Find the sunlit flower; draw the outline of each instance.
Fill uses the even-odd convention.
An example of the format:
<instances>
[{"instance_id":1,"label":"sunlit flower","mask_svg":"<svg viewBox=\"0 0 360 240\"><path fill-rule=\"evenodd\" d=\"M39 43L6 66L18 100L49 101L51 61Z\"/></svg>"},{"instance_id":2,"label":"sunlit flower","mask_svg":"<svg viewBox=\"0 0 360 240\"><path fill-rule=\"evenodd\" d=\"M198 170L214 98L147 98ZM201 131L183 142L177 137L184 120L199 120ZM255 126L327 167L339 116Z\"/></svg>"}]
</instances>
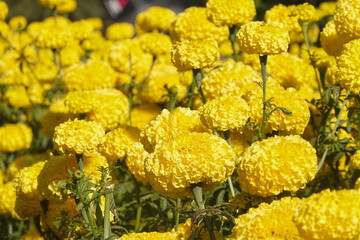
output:
<instances>
[{"instance_id":1,"label":"sunlit flower","mask_svg":"<svg viewBox=\"0 0 360 240\"><path fill-rule=\"evenodd\" d=\"M141 34L146 32L150 32L155 30L162 31L167 31L169 30L172 23L175 19L176 18L176 14L172 9L156 6L152 6L154 7L151 7L145 11L138 14L136 18L135 25L136 30L138 34Z\"/></svg>"},{"instance_id":2,"label":"sunlit flower","mask_svg":"<svg viewBox=\"0 0 360 240\"><path fill-rule=\"evenodd\" d=\"M342 0L337 3L335 12L334 16L334 20L336 28L337 33L340 35L350 39L355 39L360 37L360 2L357 0Z\"/></svg>"},{"instance_id":3,"label":"sunlit flower","mask_svg":"<svg viewBox=\"0 0 360 240\"><path fill-rule=\"evenodd\" d=\"M25 150L29 148L33 139L33 134L31 128L24 124L12 124L8 123L0 127L0 139L4 139L0 142L0 152L13 152L23 150Z\"/></svg>"}]
</instances>

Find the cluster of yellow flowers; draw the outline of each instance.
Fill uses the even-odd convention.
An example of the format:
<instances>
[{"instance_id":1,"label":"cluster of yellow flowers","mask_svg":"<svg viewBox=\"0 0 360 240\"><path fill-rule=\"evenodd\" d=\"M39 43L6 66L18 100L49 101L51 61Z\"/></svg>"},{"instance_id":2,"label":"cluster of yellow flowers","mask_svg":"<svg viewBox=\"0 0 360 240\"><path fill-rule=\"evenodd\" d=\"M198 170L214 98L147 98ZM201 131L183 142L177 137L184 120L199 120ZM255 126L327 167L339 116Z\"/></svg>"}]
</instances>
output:
<instances>
[{"instance_id":1,"label":"cluster of yellow flowers","mask_svg":"<svg viewBox=\"0 0 360 240\"><path fill-rule=\"evenodd\" d=\"M199 186L205 195L220 184L229 186L231 192L224 198L234 205L230 212L235 218L234 228L228 230L228 239L358 239L360 235L360 191L360 181L355 182L360 170L360 152L357 140L357 126L352 127L343 109L357 112L359 107L348 102L350 93L357 98L360 90L360 0L344 0L323 3L317 8L307 3L300 5L276 5L265 12L264 21L255 21L256 8L254 0L208 0L205 7L190 7L178 14L163 7L152 7L138 15L135 23L113 23L105 29L101 19L94 18L72 21L60 15L29 24L22 16L6 19L9 10L5 2L0 1L0 215L19 220L40 219L40 230L50 230L59 238L90 235L93 229L81 227L67 229L57 223L65 215L69 221L83 221L82 203L67 190L58 187L67 182L76 183L76 174L80 173L88 179L93 189L107 181L107 185L116 184L120 187L126 177L113 175L104 180L100 167L115 169L120 166L140 184L165 197L182 199L194 196L199 209L204 212L208 211L194 189ZM214 233L206 215L204 222L196 223L194 218L166 232L144 232L119 235L119 239L188 239L195 233L194 226L204 225L208 232L199 232L201 239L221 239L220 232ZM333 168L351 176L351 182L343 185L348 189L330 191L331 186L318 184L323 176L330 176ZM37 0L58 13L72 12L76 7L76 0ZM334 153L340 145L320 145L321 138L346 139L349 147L341 156ZM333 15L333 19L320 29L318 22ZM51 140L50 144L40 148L38 142L47 138ZM343 91L326 91L327 85L337 87ZM99 209L91 209L90 215L98 215ZM28 234L42 238L30 228ZM330 94L341 106L327 99ZM326 115L327 119L320 119L321 114Z\"/></svg>"}]
</instances>

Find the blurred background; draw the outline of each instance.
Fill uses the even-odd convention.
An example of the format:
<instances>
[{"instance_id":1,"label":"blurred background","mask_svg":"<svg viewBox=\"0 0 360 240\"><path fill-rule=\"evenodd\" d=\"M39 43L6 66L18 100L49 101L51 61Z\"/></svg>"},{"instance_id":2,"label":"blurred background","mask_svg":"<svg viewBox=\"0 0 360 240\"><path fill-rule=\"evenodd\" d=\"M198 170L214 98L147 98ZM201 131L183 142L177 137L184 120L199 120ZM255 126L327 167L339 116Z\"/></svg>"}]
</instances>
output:
<instances>
[{"instance_id":1,"label":"blurred background","mask_svg":"<svg viewBox=\"0 0 360 240\"><path fill-rule=\"evenodd\" d=\"M160 6L170 8L178 13L191 6L205 6L207 0L77 0L78 3L76 11L72 12L67 16L72 20L77 20L90 17L97 17L101 18L106 26L114 22L125 22L134 23L137 14L144 11L152 6ZM41 5L35 0L5 0L9 7L9 13L8 18L20 15L25 16L30 22L43 20L45 17L53 15L52 14L51 10ZM308 2L316 6L317 6L322 2L326 2L323 0L312 0L308 1L300 0L255 0L257 6L258 16L263 16L265 11L273 6L273 5L281 3L285 5L298 4ZM123 7L122 11L112 16L106 5L112 5L108 2L115 2L122 3Z\"/></svg>"}]
</instances>

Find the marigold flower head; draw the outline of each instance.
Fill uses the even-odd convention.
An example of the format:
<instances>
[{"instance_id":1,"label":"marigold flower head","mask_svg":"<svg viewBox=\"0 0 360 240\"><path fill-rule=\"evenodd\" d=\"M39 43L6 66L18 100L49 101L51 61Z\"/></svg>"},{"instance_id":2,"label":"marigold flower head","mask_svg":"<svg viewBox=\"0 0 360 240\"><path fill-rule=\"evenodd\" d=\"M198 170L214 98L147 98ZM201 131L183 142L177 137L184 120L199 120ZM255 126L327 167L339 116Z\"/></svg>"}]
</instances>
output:
<instances>
[{"instance_id":1,"label":"marigold flower head","mask_svg":"<svg viewBox=\"0 0 360 240\"><path fill-rule=\"evenodd\" d=\"M351 91L356 94L360 94L360 39L351 41L343 46L344 48L340 55L337 58L337 65L338 69L337 74L337 81L345 88Z\"/></svg>"},{"instance_id":2,"label":"marigold flower head","mask_svg":"<svg viewBox=\"0 0 360 240\"><path fill-rule=\"evenodd\" d=\"M177 240L178 238L178 233L176 232L144 232L140 233L129 233L124 235L117 239L118 240L161 240L165 239L170 240Z\"/></svg>"},{"instance_id":3,"label":"marigold flower head","mask_svg":"<svg viewBox=\"0 0 360 240\"><path fill-rule=\"evenodd\" d=\"M298 20L300 25L304 23L306 23L310 22L314 20L316 10L314 6L308 3L302 3L304 4L297 5L290 13L291 16L296 16Z\"/></svg>"},{"instance_id":4,"label":"marigold flower head","mask_svg":"<svg viewBox=\"0 0 360 240\"><path fill-rule=\"evenodd\" d=\"M245 150L239 161L238 172L240 185L243 190L248 193L265 197L279 194L284 191L289 191L294 192L298 190L314 178L317 168L317 159L316 152L309 142L296 135L284 136L286 137L278 136L272 137L261 141L255 142Z\"/></svg>"},{"instance_id":5,"label":"marigold flower head","mask_svg":"<svg viewBox=\"0 0 360 240\"><path fill-rule=\"evenodd\" d=\"M294 221L302 238L311 240L314 239L355 239L359 237L360 233L360 193L356 190L347 190L331 191L327 189L319 193L316 193L309 197L303 200L303 204L302 204L294 218Z\"/></svg>"},{"instance_id":6,"label":"marigold flower head","mask_svg":"<svg viewBox=\"0 0 360 240\"><path fill-rule=\"evenodd\" d=\"M156 118L156 116L160 114L161 113L161 109L158 105L151 103L147 103L139 105L133 108L130 114L131 114L131 126L138 127L136 128L142 129L152 120Z\"/></svg>"},{"instance_id":7,"label":"marigold flower head","mask_svg":"<svg viewBox=\"0 0 360 240\"><path fill-rule=\"evenodd\" d=\"M39 3L45 6L58 11L61 12L70 12L76 9L76 0L38 0ZM73 6L72 8L70 7Z\"/></svg>"},{"instance_id":8,"label":"marigold flower head","mask_svg":"<svg viewBox=\"0 0 360 240\"><path fill-rule=\"evenodd\" d=\"M109 132L105 136L105 140L99 147L99 152L103 154L107 158L111 165L119 159L121 158L125 158L127 154L128 150L139 138L140 134L140 130L137 128L127 126L129 127L120 127Z\"/></svg>"},{"instance_id":9,"label":"marigold flower head","mask_svg":"<svg viewBox=\"0 0 360 240\"><path fill-rule=\"evenodd\" d=\"M13 186L14 185L12 181L11 181L1 185L0 190L0 203L1 201L0 208L0 215L7 215L19 220L22 218L16 213L15 208L16 195L15 190Z\"/></svg>"},{"instance_id":10,"label":"marigold flower head","mask_svg":"<svg viewBox=\"0 0 360 240\"><path fill-rule=\"evenodd\" d=\"M11 124L9 123L0 127L0 139L2 139L2 141L0 141L0 152L13 152L23 150L25 150L29 148L33 139L33 134L31 128L24 124L19 123L15 124Z\"/></svg>"},{"instance_id":11,"label":"marigold flower head","mask_svg":"<svg viewBox=\"0 0 360 240\"><path fill-rule=\"evenodd\" d=\"M119 23L114 23L110 25L106 28L106 37L108 40L119 41L117 40L129 39L133 37L135 33L135 30L133 25L129 23L123 22Z\"/></svg>"},{"instance_id":12,"label":"marigold flower head","mask_svg":"<svg viewBox=\"0 0 360 240\"><path fill-rule=\"evenodd\" d=\"M42 27L40 31L36 33L32 36L36 39L35 44L37 46L41 48L60 49L66 46L68 42L72 39L72 35L71 31L68 27L67 25L56 25L41 23Z\"/></svg>"},{"instance_id":13,"label":"marigold flower head","mask_svg":"<svg viewBox=\"0 0 360 240\"><path fill-rule=\"evenodd\" d=\"M16 108L27 108L31 106L32 105L28 94L26 89L25 86L20 85L16 85L18 86L9 87L4 95L4 99L12 106Z\"/></svg>"},{"instance_id":14,"label":"marigold flower head","mask_svg":"<svg viewBox=\"0 0 360 240\"><path fill-rule=\"evenodd\" d=\"M103 20L101 18L97 17L92 17L85 19L90 22L93 26L95 30L98 30L102 29L102 28L104 24L103 25Z\"/></svg>"},{"instance_id":15,"label":"marigold flower head","mask_svg":"<svg viewBox=\"0 0 360 240\"><path fill-rule=\"evenodd\" d=\"M350 39L355 39L360 38L360 2L356 0L342 0L337 3L335 12L334 16L334 20L336 28L337 33L340 35Z\"/></svg>"},{"instance_id":16,"label":"marigold flower head","mask_svg":"<svg viewBox=\"0 0 360 240\"><path fill-rule=\"evenodd\" d=\"M147 80L147 85L145 89L141 93L140 97L144 102L157 103L162 103L168 101L169 98L168 93L168 89L173 88L171 87L176 87L177 94L177 98L180 99L186 96L187 91L186 86L181 83L181 78L180 74L175 67L171 64L156 64L151 71Z\"/></svg>"},{"instance_id":17,"label":"marigold flower head","mask_svg":"<svg viewBox=\"0 0 360 240\"><path fill-rule=\"evenodd\" d=\"M17 174L20 170L26 167L28 167L40 161L44 161L49 158L48 157L47 154L38 154L34 155L28 154L24 154L26 155L22 155L14 159L8 166L6 170L6 179L7 181L11 181Z\"/></svg>"},{"instance_id":18,"label":"marigold flower head","mask_svg":"<svg viewBox=\"0 0 360 240\"><path fill-rule=\"evenodd\" d=\"M16 30L24 30L26 28L27 24L27 19L25 17L21 16L15 16L17 17L12 17L9 21L9 25L11 29Z\"/></svg>"},{"instance_id":19,"label":"marigold flower head","mask_svg":"<svg viewBox=\"0 0 360 240\"><path fill-rule=\"evenodd\" d=\"M100 144L105 140L105 131L99 123L92 121L79 120L75 119L74 121L70 120L66 122L61 124L55 128L54 139L54 144L56 149L63 153L74 153L78 154L87 153L92 151Z\"/></svg>"},{"instance_id":20,"label":"marigold flower head","mask_svg":"<svg viewBox=\"0 0 360 240\"><path fill-rule=\"evenodd\" d=\"M155 30L162 31L167 31L169 30L171 25L175 19L176 18L176 14L172 9L156 6L154 6L149 8L145 11L138 14L136 18L135 25L136 30L138 34L141 34L146 32L150 32Z\"/></svg>"},{"instance_id":21,"label":"marigold flower head","mask_svg":"<svg viewBox=\"0 0 360 240\"><path fill-rule=\"evenodd\" d=\"M175 44L171 50L171 59L174 65L177 67L178 71L186 71L192 69L201 69L206 68L213 67L215 63L219 57L219 50L217 42L213 39L206 39L204 40L184 40L179 42Z\"/></svg>"},{"instance_id":22,"label":"marigold flower head","mask_svg":"<svg viewBox=\"0 0 360 240\"><path fill-rule=\"evenodd\" d=\"M208 128L220 131L225 131L230 130L241 129L245 125L247 121L250 116L250 110L249 106L245 100L240 96L235 96L227 95L222 97L211 100L207 102L202 106L198 109L200 116L201 120Z\"/></svg>"},{"instance_id":23,"label":"marigold flower head","mask_svg":"<svg viewBox=\"0 0 360 240\"><path fill-rule=\"evenodd\" d=\"M255 17L256 13L255 4L254 0L248 0L242 1L232 0L228 1L224 0L209 0L206 4L207 16L209 20L218 26L222 26L225 25L230 26L237 25L241 25L250 21Z\"/></svg>"},{"instance_id":24,"label":"marigold flower head","mask_svg":"<svg viewBox=\"0 0 360 240\"><path fill-rule=\"evenodd\" d=\"M70 155L54 156L50 155L49 160L45 164L38 176L38 189L45 199L49 200L58 201L62 201L67 200L69 196L65 194L63 190L57 187L60 181L71 180L68 170L74 171L78 170L77 161L75 155ZM101 166L104 167L108 167L108 164L106 158L97 152L86 154L83 155L83 165L85 177L91 177L91 183L98 184L101 178L101 173L98 168Z\"/></svg>"},{"instance_id":25,"label":"marigold flower head","mask_svg":"<svg viewBox=\"0 0 360 240\"><path fill-rule=\"evenodd\" d=\"M236 36L240 49L250 54L270 55L277 54L287 51L290 40L288 31L282 27L282 25L275 23L268 23L257 21L244 24L240 29Z\"/></svg>"},{"instance_id":26,"label":"marigold flower head","mask_svg":"<svg viewBox=\"0 0 360 240\"><path fill-rule=\"evenodd\" d=\"M80 113L87 113L99 107L101 104L102 99L101 98L101 94L104 90L90 90L86 91L74 91L68 92L65 98L65 104L68 108L69 112L77 114Z\"/></svg>"},{"instance_id":27,"label":"marigold flower head","mask_svg":"<svg viewBox=\"0 0 360 240\"><path fill-rule=\"evenodd\" d=\"M171 197L181 197L191 195L190 186L193 184L201 184L206 192L215 185L224 182L232 173L235 167L235 162L236 156L232 149L225 140L219 137L206 133L187 132L181 135L175 136L157 144L153 153L146 159L145 166L146 177L155 190L164 195Z\"/></svg>"},{"instance_id":28,"label":"marigold flower head","mask_svg":"<svg viewBox=\"0 0 360 240\"><path fill-rule=\"evenodd\" d=\"M202 81L202 85L203 91L207 99L213 99L225 95L236 95L241 96L245 95L247 91L252 91L253 88L257 86L255 82L260 82L261 78L257 72L249 66L248 66L241 62L236 62L232 60L228 60L219 67L212 69L209 73L205 75Z\"/></svg>"},{"instance_id":29,"label":"marigold flower head","mask_svg":"<svg viewBox=\"0 0 360 240\"><path fill-rule=\"evenodd\" d=\"M308 104L305 99L296 89L292 88L284 89L277 84L279 83L271 83L269 80L268 89L268 97L272 99L271 103L275 104L277 107L281 107L291 112L291 115L287 114L280 110L273 112L270 116L267 122L266 131L269 132L274 131L278 131L282 134L302 134L310 119L310 112L308 108ZM250 107L250 113L251 121L260 124L262 120L262 100L261 102L262 91L258 85L253 91L244 96L248 103Z\"/></svg>"},{"instance_id":30,"label":"marigold flower head","mask_svg":"<svg viewBox=\"0 0 360 240\"><path fill-rule=\"evenodd\" d=\"M82 63L76 64L64 70L64 76L62 82L67 90L71 91L78 90L91 90L109 88L114 87L116 80L116 75L114 71L108 63L104 61L96 60L89 60L86 64Z\"/></svg>"},{"instance_id":31,"label":"marigold flower head","mask_svg":"<svg viewBox=\"0 0 360 240\"><path fill-rule=\"evenodd\" d=\"M67 44L67 45L59 51L59 58L61 66L64 67L70 66L74 64L79 64L82 56L84 55L84 52L80 45L78 41L73 41ZM56 74L58 70L56 67Z\"/></svg>"},{"instance_id":32,"label":"marigold flower head","mask_svg":"<svg viewBox=\"0 0 360 240\"><path fill-rule=\"evenodd\" d=\"M298 20L296 16L290 14L291 12L295 7L295 5L286 6L282 4L279 4L275 5L265 12L264 20L268 23L273 23L275 22L280 24L290 32L301 33L301 27L298 22Z\"/></svg>"},{"instance_id":33,"label":"marigold flower head","mask_svg":"<svg viewBox=\"0 0 360 240\"><path fill-rule=\"evenodd\" d=\"M15 204L15 210L21 218L32 218L42 213L42 208L39 201L43 200L43 197L38 190L38 176L42 169L45 163L46 162L42 161L28 167L22 168L13 181L14 183L14 188L16 192L16 196L17 198Z\"/></svg>"},{"instance_id":34,"label":"marigold flower head","mask_svg":"<svg viewBox=\"0 0 360 240\"><path fill-rule=\"evenodd\" d=\"M156 56L169 53L172 46L172 44L171 40L169 36L165 34L156 32L150 32L152 33L148 33L142 34L139 38L140 44L143 50L153 55L154 56Z\"/></svg>"},{"instance_id":35,"label":"marigold flower head","mask_svg":"<svg viewBox=\"0 0 360 240\"><path fill-rule=\"evenodd\" d=\"M337 2L327 1L329 2L324 2L320 3L320 4L316 10L316 14L315 15L316 19L314 20L318 21L322 19L323 17L330 16L334 15L336 7Z\"/></svg>"},{"instance_id":36,"label":"marigold flower head","mask_svg":"<svg viewBox=\"0 0 360 240\"><path fill-rule=\"evenodd\" d=\"M189 7L179 14L174 22L171 26L170 31L170 35L173 41L192 40L200 40L212 38L216 40L219 44L227 40L229 35L229 30L227 26L223 26L219 27L214 24L207 19L206 12L206 8L196 7Z\"/></svg>"},{"instance_id":37,"label":"marigold flower head","mask_svg":"<svg viewBox=\"0 0 360 240\"><path fill-rule=\"evenodd\" d=\"M3 1L1 1L0 4L0 20L3 21L4 21L8 13L8 8L7 4Z\"/></svg>"},{"instance_id":38,"label":"marigold flower head","mask_svg":"<svg viewBox=\"0 0 360 240\"><path fill-rule=\"evenodd\" d=\"M333 20L328 22L322 30L320 34L320 40L322 48L326 51L326 53L332 56L336 56L340 55L340 54L343 49L343 45L346 43L350 41L350 39L345 36L342 36L337 33L336 28L335 22Z\"/></svg>"},{"instance_id":39,"label":"marigold flower head","mask_svg":"<svg viewBox=\"0 0 360 240\"><path fill-rule=\"evenodd\" d=\"M139 142L135 142L133 145L128 148L126 160L126 164L129 170L134 176L137 180L144 182L148 182L145 172L145 161L149 154L144 148L144 146Z\"/></svg>"},{"instance_id":40,"label":"marigold flower head","mask_svg":"<svg viewBox=\"0 0 360 240\"><path fill-rule=\"evenodd\" d=\"M293 223L292 218L301 204L301 199L286 197L279 200L276 200L269 204L265 203L260 204L257 208L252 208L245 214L241 215L235 219L235 225L229 238L229 240L244 239L300 239L298 231L295 224Z\"/></svg>"},{"instance_id":41,"label":"marigold flower head","mask_svg":"<svg viewBox=\"0 0 360 240\"><path fill-rule=\"evenodd\" d=\"M93 121L100 123L102 127L106 130L110 130L119 126L126 124L129 118L129 102L127 97L121 91L114 89L100 89L102 90L97 90L94 94L102 101L100 105L96 106L91 112L87 113L88 120Z\"/></svg>"},{"instance_id":42,"label":"marigold flower head","mask_svg":"<svg viewBox=\"0 0 360 240\"><path fill-rule=\"evenodd\" d=\"M81 20L77 21L71 22L70 27L72 34L72 36L76 39L81 41L86 39L90 37L90 36L94 30L94 28L90 21L84 20Z\"/></svg>"},{"instance_id":43,"label":"marigold flower head","mask_svg":"<svg viewBox=\"0 0 360 240\"><path fill-rule=\"evenodd\" d=\"M142 131L140 135L140 141L148 152L153 152L156 144L168 138L173 137L179 134L183 134L185 132L211 132L201 121L198 111L192 110L188 108L177 107L174 111L170 113L167 109L162 110L161 114L159 115L146 126Z\"/></svg>"}]
</instances>

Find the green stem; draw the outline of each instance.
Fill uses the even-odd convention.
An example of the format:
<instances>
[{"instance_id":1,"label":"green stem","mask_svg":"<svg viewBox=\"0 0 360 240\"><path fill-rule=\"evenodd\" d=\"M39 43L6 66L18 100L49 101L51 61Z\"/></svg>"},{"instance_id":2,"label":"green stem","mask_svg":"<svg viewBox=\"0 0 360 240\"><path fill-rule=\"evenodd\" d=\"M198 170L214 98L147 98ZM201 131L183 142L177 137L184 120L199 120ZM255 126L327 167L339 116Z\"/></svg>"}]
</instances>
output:
<instances>
[{"instance_id":1,"label":"green stem","mask_svg":"<svg viewBox=\"0 0 360 240\"><path fill-rule=\"evenodd\" d=\"M191 108L193 106L194 96L194 92L196 85L194 79L191 84L188 87L188 94L187 92L188 97L188 101L186 105L187 107Z\"/></svg>"},{"instance_id":2,"label":"green stem","mask_svg":"<svg viewBox=\"0 0 360 240\"><path fill-rule=\"evenodd\" d=\"M349 94L351 94L350 93L349 89L346 93L345 100L344 98L343 104L337 116L337 118L334 127L331 132L331 138L334 139L335 135L336 132L341 120L341 116L347 103ZM319 163L317 171L315 176L317 175L322 168L326 158L329 148L327 145L326 148L323 154Z\"/></svg>"},{"instance_id":3,"label":"green stem","mask_svg":"<svg viewBox=\"0 0 360 240\"><path fill-rule=\"evenodd\" d=\"M82 173L84 172L83 165L83 155L81 154L76 154L77 164L79 168L79 169Z\"/></svg>"},{"instance_id":4,"label":"green stem","mask_svg":"<svg viewBox=\"0 0 360 240\"><path fill-rule=\"evenodd\" d=\"M181 199L182 198L177 198L176 203L176 207L175 222L175 230L177 233L178 229L180 215Z\"/></svg>"},{"instance_id":5,"label":"green stem","mask_svg":"<svg viewBox=\"0 0 360 240\"><path fill-rule=\"evenodd\" d=\"M171 112L175 109L177 101L177 90L176 86L172 86L168 91L169 91L169 111Z\"/></svg>"},{"instance_id":6,"label":"green stem","mask_svg":"<svg viewBox=\"0 0 360 240\"><path fill-rule=\"evenodd\" d=\"M203 74L201 69L193 69L193 74L195 83L198 89L199 94L203 103L205 104L206 102L206 98L203 92L202 88L202 84Z\"/></svg>"},{"instance_id":7,"label":"green stem","mask_svg":"<svg viewBox=\"0 0 360 240\"><path fill-rule=\"evenodd\" d=\"M267 73L266 74L267 55L262 55L264 56L259 55L261 67L262 85L263 96L262 100L263 106L263 113L261 126L260 131L260 140L264 139L265 137L265 130L267 119L267 108L266 103L267 99L266 94Z\"/></svg>"},{"instance_id":8,"label":"green stem","mask_svg":"<svg viewBox=\"0 0 360 240\"><path fill-rule=\"evenodd\" d=\"M110 205L112 192L110 193L105 194L105 199L104 216L104 239L106 239L110 237L111 233L110 216ZM107 188L111 190L113 189L113 185L111 185L108 187Z\"/></svg>"},{"instance_id":9,"label":"green stem","mask_svg":"<svg viewBox=\"0 0 360 240\"><path fill-rule=\"evenodd\" d=\"M139 190L139 186L138 182L134 177L135 186L135 190L137 205L137 207L136 222L134 231L137 232L140 230L140 223L142 212L142 207Z\"/></svg>"},{"instance_id":10,"label":"green stem","mask_svg":"<svg viewBox=\"0 0 360 240\"><path fill-rule=\"evenodd\" d=\"M231 57L236 61L238 61L238 58L236 50L236 35L239 29L239 27L237 26L231 26L233 27L229 27L229 33L230 31L229 39L231 42L233 53Z\"/></svg>"}]
</instances>

